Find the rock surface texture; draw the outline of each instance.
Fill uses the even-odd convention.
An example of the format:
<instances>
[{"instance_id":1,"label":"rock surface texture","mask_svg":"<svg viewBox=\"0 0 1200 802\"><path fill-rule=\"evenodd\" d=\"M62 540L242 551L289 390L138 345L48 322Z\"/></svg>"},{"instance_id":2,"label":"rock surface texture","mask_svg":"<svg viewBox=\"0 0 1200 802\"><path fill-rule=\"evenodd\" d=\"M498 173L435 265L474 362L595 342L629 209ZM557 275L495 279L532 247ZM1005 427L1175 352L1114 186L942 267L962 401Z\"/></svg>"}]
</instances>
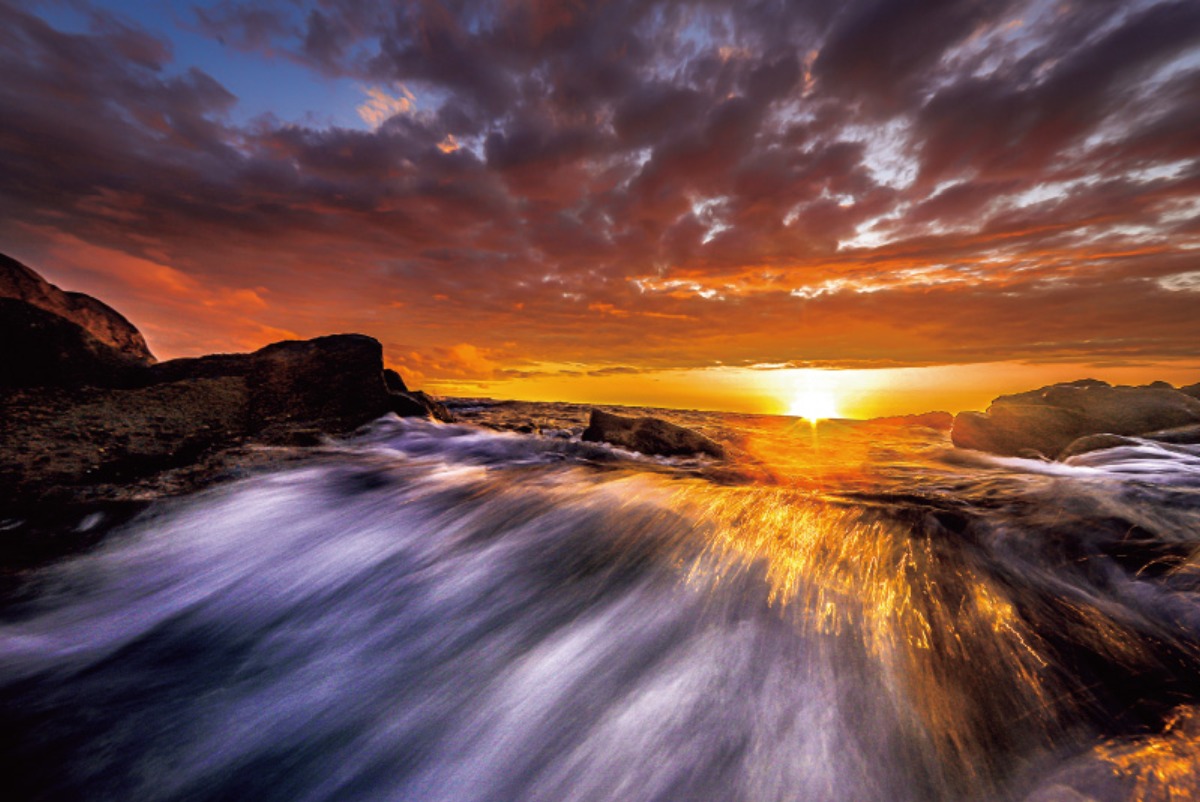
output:
<instances>
[{"instance_id":1,"label":"rock surface texture","mask_svg":"<svg viewBox=\"0 0 1200 802\"><path fill-rule=\"evenodd\" d=\"M1200 400L1163 382L1137 387L1112 385L1089 379L1075 382L1051 385L1034 391L995 398L986 413L964 412L955 417L951 435L956 446L1012 456L1035 452L1052 457L1064 457L1101 447L1120 445L1123 441L1099 438L1077 443L1081 438L1103 435L1122 437L1145 436L1155 432L1200 424Z\"/></svg>"},{"instance_id":2,"label":"rock surface texture","mask_svg":"<svg viewBox=\"0 0 1200 802\"><path fill-rule=\"evenodd\" d=\"M635 418L616 415L593 408L588 424L580 439L591 442L603 442L640 453L664 456L679 456L703 454L720 459L725 458L725 451L723 447L698 432L652 417Z\"/></svg>"}]
</instances>

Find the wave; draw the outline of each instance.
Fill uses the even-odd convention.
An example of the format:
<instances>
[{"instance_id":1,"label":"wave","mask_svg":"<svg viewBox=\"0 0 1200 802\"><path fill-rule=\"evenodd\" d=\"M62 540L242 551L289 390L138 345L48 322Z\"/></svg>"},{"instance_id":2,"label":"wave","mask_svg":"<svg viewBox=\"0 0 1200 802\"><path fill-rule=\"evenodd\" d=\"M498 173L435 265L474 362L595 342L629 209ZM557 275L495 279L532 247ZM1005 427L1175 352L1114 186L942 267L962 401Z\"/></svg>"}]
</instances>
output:
<instances>
[{"instance_id":1,"label":"wave","mask_svg":"<svg viewBox=\"0 0 1200 802\"><path fill-rule=\"evenodd\" d=\"M1169 457L1176 480L1128 469L1148 457L1138 449L1057 466L887 445L903 459L868 469L848 487L709 483L686 462L654 460L567 438L387 419L303 465L155 506L91 551L36 574L0 613L0 765L15 796L33 799L749 800L893 800L1134 798L1169 769L1175 791L1200 788L1183 754L1193 735L1191 705L1200 704L1196 552L1200 520L1187 454Z\"/></svg>"}]
</instances>

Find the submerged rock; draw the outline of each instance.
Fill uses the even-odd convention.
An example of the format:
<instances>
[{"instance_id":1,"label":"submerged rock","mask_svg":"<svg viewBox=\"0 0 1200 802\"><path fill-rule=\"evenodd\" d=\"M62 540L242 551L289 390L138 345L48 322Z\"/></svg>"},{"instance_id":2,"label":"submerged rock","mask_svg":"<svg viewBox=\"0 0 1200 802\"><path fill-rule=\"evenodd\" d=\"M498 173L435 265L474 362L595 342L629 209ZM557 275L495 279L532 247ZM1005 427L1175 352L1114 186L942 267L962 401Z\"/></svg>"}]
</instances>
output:
<instances>
[{"instance_id":1,"label":"submerged rock","mask_svg":"<svg viewBox=\"0 0 1200 802\"><path fill-rule=\"evenodd\" d=\"M679 456L695 454L704 454L720 459L725 458L725 451L723 447L698 432L652 417L635 418L616 415L597 409L592 409L589 424L582 434L582 440L592 442L604 442L641 453L665 456Z\"/></svg>"},{"instance_id":2,"label":"submerged rock","mask_svg":"<svg viewBox=\"0 0 1200 802\"><path fill-rule=\"evenodd\" d=\"M956 446L1012 456L1028 449L1059 457L1080 452L1072 448L1076 441L1090 435L1134 436L1165 429L1200 424L1200 401L1163 383L1139 387L1115 386L1089 379L1076 382L1052 385L1028 392L997 397L985 413L965 412L956 416L951 433L952 441Z\"/></svg>"}]
</instances>

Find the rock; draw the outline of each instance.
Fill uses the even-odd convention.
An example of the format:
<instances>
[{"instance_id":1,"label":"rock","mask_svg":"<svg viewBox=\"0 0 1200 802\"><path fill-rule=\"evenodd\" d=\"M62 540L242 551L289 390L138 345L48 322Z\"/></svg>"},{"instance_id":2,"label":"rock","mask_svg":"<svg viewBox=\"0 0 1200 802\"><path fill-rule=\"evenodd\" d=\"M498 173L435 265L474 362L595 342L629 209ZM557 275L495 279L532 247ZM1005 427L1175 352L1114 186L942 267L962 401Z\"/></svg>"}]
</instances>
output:
<instances>
[{"instance_id":1,"label":"rock","mask_svg":"<svg viewBox=\"0 0 1200 802\"><path fill-rule=\"evenodd\" d=\"M402 416L430 417L449 422L454 416L439 402L421 391L392 389L407 386L396 371L382 368L382 349L378 341L360 334L330 335L306 341L289 341L273 344L251 354L223 354L168 361L151 366L139 375L141 385L201 378L243 377L252 389L250 415L262 426L297 426L301 420L329 432L346 431L391 411Z\"/></svg>"},{"instance_id":2,"label":"rock","mask_svg":"<svg viewBox=\"0 0 1200 802\"><path fill-rule=\"evenodd\" d=\"M1168 386L1116 387L1092 379L1076 382L1052 385L1024 393L996 398L986 413L964 412L956 416L951 433L952 441L956 446L1015 456L1023 449L1034 449L1046 454L1060 455L1079 438L1092 434L1142 435L1152 431L1200 423L1200 401Z\"/></svg>"},{"instance_id":3,"label":"rock","mask_svg":"<svg viewBox=\"0 0 1200 802\"><path fill-rule=\"evenodd\" d=\"M100 498L122 498L163 472L188 471L191 478L178 487L182 490L196 489L217 474L195 467L218 459L220 454L254 442L288 446L318 446L327 434L342 434L396 409L398 398L407 402L404 414L450 416L442 405L422 393L394 394L386 390L380 343L363 335L337 335L312 340L277 343L257 352L173 361L135 369L135 377L125 386L15 387L0 396L0 509L37 508ZM88 338L78 326L22 302L8 301Z\"/></svg>"},{"instance_id":4,"label":"rock","mask_svg":"<svg viewBox=\"0 0 1200 802\"><path fill-rule=\"evenodd\" d=\"M305 341L284 341L267 346L247 356L250 367L246 378L249 395L249 424L252 430L301 426L333 432L349 431L390 411L391 401L383 379L382 347L376 339L357 334L327 336Z\"/></svg>"},{"instance_id":5,"label":"rock","mask_svg":"<svg viewBox=\"0 0 1200 802\"><path fill-rule=\"evenodd\" d=\"M133 363L150 364L154 359L142 335L126 318L104 303L90 296L75 292L66 292L51 284L31 269L10 257L0 254L0 297L20 300L75 323L100 342L109 346Z\"/></svg>"},{"instance_id":6,"label":"rock","mask_svg":"<svg viewBox=\"0 0 1200 802\"><path fill-rule=\"evenodd\" d=\"M6 530L0 544L0 570L68 552L75 538L58 545L40 542L47 529L35 521L54 522L102 504L144 501L157 496L194 491L254 465L276 464L288 453L303 455L302 448L321 445L328 434L342 434L389 412L451 420L446 407L424 393L408 389L399 374L384 369L380 342L355 333L276 343L250 354L224 354L154 363L132 325L122 330L121 317L101 303L56 289L16 262L0 260L0 288L23 297L0 297L0 509L21 531ZM54 306L83 313L81 323L43 307ZM286 448L253 448L257 442Z\"/></svg>"},{"instance_id":7,"label":"rock","mask_svg":"<svg viewBox=\"0 0 1200 802\"><path fill-rule=\"evenodd\" d=\"M1178 388L1179 392L1180 392L1195 398L1200 399L1200 383L1189 385Z\"/></svg>"},{"instance_id":8,"label":"rock","mask_svg":"<svg viewBox=\"0 0 1200 802\"><path fill-rule=\"evenodd\" d=\"M1144 433L1138 439L1114 434L1096 434L1079 438L1071 443L1058 457L1062 459L1098 450L1126 446L1137 446L1146 440L1171 445L1200 445L1200 424Z\"/></svg>"},{"instance_id":9,"label":"rock","mask_svg":"<svg viewBox=\"0 0 1200 802\"><path fill-rule=\"evenodd\" d=\"M397 371L386 367L383 372L384 376L385 385L388 391L395 393L407 393L408 389L403 379Z\"/></svg>"},{"instance_id":10,"label":"rock","mask_svg":"<svg viewBox=\"0 0 1200 802\"><path fill-rule=\"evenodd\" d=\"M1118 435L1104 433L1084 436L1073 441L1059 454L1059 459L1065 459L1094 451L1125 446L1137 446L1140 441L1134 438Z\"/></svg>"},{"instance_id":11,"label":"rock","mask_svg":"<svg viewBox=\"0 0 1200 802\"><path fill-rule=\"evenodd\" d=\"M436 420L444 422L451 422L455 419L453 414L441 403L422 391L390 392L391 404L391 411L403 417L431 417Z\"/></svg>"},{"instance_id":12,"label":"rock","mask_svg":"<svg viewBox=\"0 0 1200 802\"><path fill-rule=\"evenodd\" d=\"M10 298L0 298L0 388L89 384L106 384L120 379L142 363L93 336L89 331L72 321L21 300Z\"/></svg>"},{"instance_id":13,"label":"rock","mask_svg":"<svg viewBox=\"0 0 1200 802\"><path fill-rule=\"evenodd\" d=\"M665 456L679 456L693 454L705 454L720 459L725 458L725 451L721 446L703 435L686 428L652 417L631 418L608 413L598 409L592 409L589 424L582 434L582 440L592 442L604 442L641 453Z\"/></svg>"},{"instance_id":14,"label":"rock","mask_svg":"<svg viewBox=\"0 0 1200 802\"><path fill-rule=\"evenodd\" d=\"M1080 417L1071 411L1052 407L1032 405L1000 405L992 404L987 413L963 412L955 417L950 437L955 446L1016 457L1022 450L1032 449L1042 453L1057 454L1079 436L1083 427Z\"/></svg>"},{"instance_id":15,"label":"rock","mask_svg":"<svg viewBox=\"0 0 1200 802\"><path fill-rule=\"evenodd\" d=\"M1190 425L1151 432L1144 435L1145 438L1164 443L1182 445L1200 445L1200 425Z\"/></svg>"}]
</instances>

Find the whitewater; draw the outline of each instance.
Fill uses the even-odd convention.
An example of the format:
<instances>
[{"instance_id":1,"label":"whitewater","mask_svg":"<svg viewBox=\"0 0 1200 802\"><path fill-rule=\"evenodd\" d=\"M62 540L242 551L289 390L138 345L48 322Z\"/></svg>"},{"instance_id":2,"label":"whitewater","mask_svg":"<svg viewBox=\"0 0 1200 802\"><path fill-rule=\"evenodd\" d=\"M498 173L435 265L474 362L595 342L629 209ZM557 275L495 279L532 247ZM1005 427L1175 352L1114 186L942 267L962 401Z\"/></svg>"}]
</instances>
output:
<instances>
[{"instance_id":1,"label":"whitewater","mask_svg":"<svg viewBox=\"0 0 1200 802\"><path fill-rule=\"evenodd\" d=\"M347 439L328 442L297 463L152 506L90 550L27 575L0 608L0 767L9 800L412 800L421 802L771 800L1027 800L1036 801L1200 799L1200 448L1144 442L1052 463L959 451L933 429L697 413L674 416L729 445L731 461L652 458L578 440L582 412L570 406L459 404L459 425L386 417Z\"/></svg>"}]
</instances>

